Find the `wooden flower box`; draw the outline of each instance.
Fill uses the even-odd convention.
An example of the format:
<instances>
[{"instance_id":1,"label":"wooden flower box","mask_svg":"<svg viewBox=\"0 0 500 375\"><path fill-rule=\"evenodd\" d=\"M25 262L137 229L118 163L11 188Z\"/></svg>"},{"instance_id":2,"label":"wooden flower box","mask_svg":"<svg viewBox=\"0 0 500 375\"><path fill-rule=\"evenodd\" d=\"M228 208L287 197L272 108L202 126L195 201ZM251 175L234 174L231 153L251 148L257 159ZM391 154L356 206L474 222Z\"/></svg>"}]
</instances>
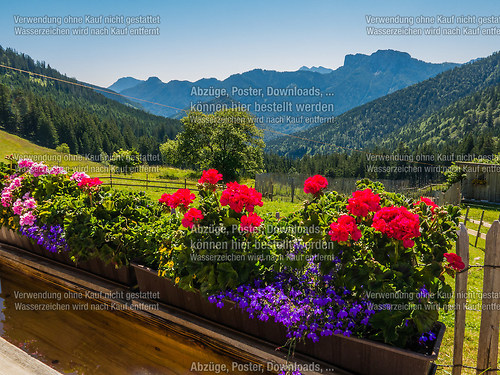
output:
<instances>
[{"instance_id":1,"label":"wooden flower box","mask_svg":"<svg viewBox=\"0 0 500 375\"><path fill-rule=\"evenodd\" d=\"M304 354L355 374L374 375L386 375L390 374L407 375L429 375L435 373L435 366L432 362L437 359L441 343L445 330L444 324L438 322L439 330L431 355L426 355L365 339L361 339L336 335L321 337L318 343L307 342L297 344L296 352ZM271 320L264 322L257 319L250 319L247 313L228 300L220 309L198 293L184 290L178 287L170 280L158 276L156 271L142 265L132 264L135 270L140 292L158 292L160 302L173 306L214 322L266 341L277 346L282 346L287 342L285 327Z\"/></svg>"},{"instance_id":2,"label":"wooden flower box","mask_svg":"<svg viewBox=\"0 0 500 375\"><path fill-rule=\"evenodd\" d=\"M82 261L75 263L71 258L68 253L64 252L54 253L37 244L32 242L29 238L18 233L2 225L0 232L0 242L2 242L23 249L52 260L74 267L81 269L114 282L129 286L135 285L136 281L135 272L131 266L117 268L110 263L106 263L98 258L94 258L87 261Z\"/></svg>"}]
</instances>

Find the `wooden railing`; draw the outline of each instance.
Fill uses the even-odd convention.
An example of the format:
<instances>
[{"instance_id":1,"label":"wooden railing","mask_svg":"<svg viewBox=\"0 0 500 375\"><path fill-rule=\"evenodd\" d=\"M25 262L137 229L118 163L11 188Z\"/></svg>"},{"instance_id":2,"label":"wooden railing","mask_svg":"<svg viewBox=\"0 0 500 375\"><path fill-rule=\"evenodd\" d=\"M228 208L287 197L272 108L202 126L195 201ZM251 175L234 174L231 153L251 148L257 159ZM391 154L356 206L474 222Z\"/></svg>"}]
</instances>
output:
<instances>
[{"instance_id":1,"label":"wooden railing","mask_svg":"<svg viewBox=\"0 0 500 375\"><path fill-rule=\"evenodd\" d=\"M103 176L97 177L102 180L104 185L116 186L137 187L141 187L146 190L150 188L163 189L170 189L175 190L184 188L185 189L189 189L194 191L198 191L197 187L197 183L184 179L184 181L167 180L149 179L147 174L145 179L139 179L127 177L122 177L114 176L110 173L108 176Z\"/></svg>"}]
</instances>

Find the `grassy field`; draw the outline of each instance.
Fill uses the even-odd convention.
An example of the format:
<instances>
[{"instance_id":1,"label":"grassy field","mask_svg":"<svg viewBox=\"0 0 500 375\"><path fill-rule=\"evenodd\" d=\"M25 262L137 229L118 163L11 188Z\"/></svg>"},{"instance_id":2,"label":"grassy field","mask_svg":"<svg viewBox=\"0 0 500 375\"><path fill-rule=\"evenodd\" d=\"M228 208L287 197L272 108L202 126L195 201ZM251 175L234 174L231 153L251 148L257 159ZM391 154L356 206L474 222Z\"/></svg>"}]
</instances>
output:
<instances>
[{"instance_id":1,"label":"grassy field","mask_svg":"<svg viewBox=\"0 0 500 375\"><path fill-rule=\"evenodd\" d=\"M54 150L36 145L24 139L0 130L0 159L5 161L4 157L13 154L18 158L24 157L39 161L44 161L48 166L59 165L64 167L69 171L84 171L93 177L101 177L105 183L109 183L109 168L105 165L88 160L80 156L59 153ZM165 192L173 193L175 189L153 188L149 186L158 184L178 188L182 187L186 181L188 187L193 188L202 173L191 170L186 170L162 166L146 166L143 170L129 175L112 174L114 186L120 189L128 191L144 191L147 195L156 200ZM262 214L270 212L274 213L279 212L282 217L299 209L301 204L281 201L265 200L264 208L257 207L257 212ZM255 187L255 179L245 179L240 182ZM120 180L120 178L143 180L149 180L147 190L145 182ZM116 183L132 185L136 184L142 186L120 186Z\"/></svg>"},{"instance_id":2,"label":"grassy field","mask_svg":"<svg viewBox=\"0 0 500 375\"><path fill-rule=\"evenodd\" d=\"M264 204L263 207L256 207L256 214L271 213L275 214L279 212L280 218L294 212L298 211L301 207L301 203L294 203L278 201L275 200L271 201L268 199L264 198L263 201Z\"/></svg>"},{"instance_id":3,"label":"grassy field","mask_svg":"<svg viewBox=\"0 0 500 375\"><path fill-rule=\"evenodd\" d=\"M69 171L84 171L90 174L101 173L108 170L105 166L88 160L83 157L75 155L71 155L57 152L54 150L36 145L24 139L0 130L0 161L6 162L5 157L12 154L18 158L26 157L38 161L44 161L48 166L59 165L64 167Z\"/></svg>"},{"instance_id":4,"label":"grassy field","mask_svg":"<svg viewBox=\"0 0 500 375\"><path fill-rule=\"evenodd\" d=\"M500 210L500 206L492 205L487 205L483 204L479 205L465 204L467 205L463 205L461 210L462 216L465 216L468 206L469 209L468 219L473 219L480 222L482 212L484 209L484 213L483 222L491 224L495 220L499 220ZM467 224L467 228L477 231L479 225L468 220ZM482 224L480 232L485 234L488 232L489 228L483 225Z\"/></svg>"},{"instance_id":5,"label":"grassy field","mask_svg":"<svg viewBox=\"0 0 500 375\"><path fill-rule=\"evenodd\" d=\"M194 177L194 172L167 167L155 167L153 172L140 172L129 175L113 174L112 177L113 186L122 190L138 192L142 191L148 196L155 200L159 199L163 193L173 193L177 189L186 187L190 189L196 189L196 184L199 176ZM109 171L107 175L98 176L107 184L110 184ZM169 179L159 176L169 176ZM142 181L132 181L134 180L144 180ZM163 187L154 187L156 186L165 186Z\"/></svg>"},{"instance_id":6,"label":"grassy field","mask_svg":"<svg viewBox=\"0 0 500 375\"><path fill-rule=\"evenodd\" d=\"M263 207L256 207L256 213L260 214L271 213L276 214L277 212L281 216L285 216L300 209L302 202L298 203L293 203L285 201L277 200L272 201L264 197L263 202ZM159 199L163 193L172 193L176 190L171 189L151 188L146 189L143 187L117 186L113 185L122 190L129 191L143 191L148 196L155 200ZM166 184L169 186L175 186L175 188L179 188L183 187L184 179L178 182L182 184L180 185ZM196 183L197 179L195 180L187 180L188 188L194 188L188 184ZM253 181L245 180L247 181L241 181L249 186L253 186ZM129 178L137 178L135 173ZM113 180L115 185L117 180ZM137 182L140 184L145 184L142 182ZM154 182L150 183L154 185Z\"/></svg>"},{"instance_id":7,"label":"grassy field","mask_svg":"<svg viewBox=\"0 0 500 375\"><path fill-rule=\"evenodd\" d=\"M495 220L499 220L500 209L500 205L495 205L479 204L481 205L473 204L467 204L463 206L461 211L464 217L467 210L467 206L470 206L469 211L468 218L474 219L476 220L480 220L483 209L485 211L484 215L483 220L491 224Z\"/></svg>"},{"instance_id":8,"label":"grassy field","mask_svg":"<svg viewBox=\"0 0 500 375\"><path fill-rule=\"evenodd\" d=\"M83 171L87 173L92 177L101 177L105 183L109 183L109 167L103 164L91 161L81 156L61 153L54 150L36 145L24 139L0 130L0 161L8 162L3 158L13 154L17 159L22 158L28 158L39 162L44 161L48 166L59 165L64 167L68 172L79 171ZM114 181L129 184L136 184L144 185L144 187L133 187L119 186L120 189L132 191L144 191L153 198L158 199L166 190L149 188L146 191L144 182L120 181L117 178L147 179L152 180L151 185L157 180L163 184L167 181L172 181L181 184L186 179L187 183L196 183L200 174L190 170L184 170L167 167L146 166L144 170L130 175L119 175L113 174Z\"/></svg>"}]
</instances>

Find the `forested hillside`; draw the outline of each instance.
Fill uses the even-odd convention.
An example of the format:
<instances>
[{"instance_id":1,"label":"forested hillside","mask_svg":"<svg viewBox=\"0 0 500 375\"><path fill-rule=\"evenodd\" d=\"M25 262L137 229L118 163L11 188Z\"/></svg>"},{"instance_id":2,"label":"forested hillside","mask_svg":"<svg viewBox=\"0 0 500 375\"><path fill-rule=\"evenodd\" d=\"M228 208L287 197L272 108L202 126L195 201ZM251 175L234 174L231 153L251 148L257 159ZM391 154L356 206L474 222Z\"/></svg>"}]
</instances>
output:
<instances>
[{"instance_id":1,"label":"forested hillside","mask_svg":"<svg viewBox=\"0 0 500 375\"><path fill-rule=\"evenodd\" d=\"M301 157L306 154L325 153L330 153L347 149L369 149L384 142L388 144L395 134L401 129L406 129L407 138L405 140L411 144L421 144L420 133L414 132L410 124L420 121L443 109L457 101L480 90L497 85L500 81L500 53L496 53L489 57L445 72L437 76L351 110L339 116L332 121L306 131L295 133L296 136L326 143L322 144L290 137L281 137L268 143L267 150L274 153L296 157Z\"/></svg>"},{"instance_id":2,"label":"forested hillside","mask_svg":"<svg viewBox=\"0 0 500 375\"><path fill-rule=\"evenodd\" d=\"M458 145L466 138L471 145L464 152L471 152L475 145L478 152L486 152L494 148L500 134L500 84L485 89L468 96L437 112L415 123L408 124L387 137L384 144L391 148L403 142L412 149L424 143L439 149L448 144ZM487 146L481 147L482 142L486 142Z\"/></svg>"},{"instance_id":3,"label":"forested hillside","mask_svg":"<svg viewBox=\"0 0 500 375\"><path fill-rule=\"evenodd\" d=\"M30 140L39 145L52 148L62 143L68 143L71 153L98 155L102 152L111 153L120 148L135 148L143 155L151 154L158 155L159 144L167 139L173 138L181 128L180 121L156 116L108 98L90 89L11 70L0 67L0 127L9 132ZM35 62L31 57L0 47L0 64L73 82L78 82L63 75L43 62Z\"/></svg>"},{"instance_id":4,"label":"forested hillside","mask_svg":"<svg viewBox=\"0 0 500 375\"><path fill-rule=\"evenodd\" d=\"M442 178L440 170L432 170L432 166L448 166L454 161L467 161L484 156L491 157L500 152L500 84L479 91L455 102L451 105L416 122L407 125L395 132L386 136L382 144L369 150L323 154L317 153L312 156L306 154L301 158L293 158L269 153L264 157L267 172L296 172L306 174L322 173L331 177L362 177L396 179L405 179L427 181ZM397 166L412 167L406 170L389 169ZM387 161L381 159L390 155L394 156ZM424 163L414 163L420 159Z\"/></svg>"}]
</instances>

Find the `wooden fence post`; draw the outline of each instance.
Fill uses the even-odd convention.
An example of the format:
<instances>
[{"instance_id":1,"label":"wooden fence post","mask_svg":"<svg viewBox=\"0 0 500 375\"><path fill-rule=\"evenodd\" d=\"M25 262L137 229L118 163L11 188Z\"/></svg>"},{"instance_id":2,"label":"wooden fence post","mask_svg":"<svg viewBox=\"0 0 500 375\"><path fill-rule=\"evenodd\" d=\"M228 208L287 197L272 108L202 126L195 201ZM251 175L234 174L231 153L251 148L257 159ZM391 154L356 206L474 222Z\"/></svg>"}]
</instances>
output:
<instances>
[{"instance_id":1,"label":"wooden fence post","mask_svg":"<svg viewBox=\"0 0 500 375\"><path fill-rule=\"evenodd\" d=\"M184 184L184 188L187 189L187 180L185 177Z\"/></svg>"},{"instance_id":2,"label":"wooden fence post","mask_svg":"<svg viewBox=\"0 0 500 375\"><path fill-rule=\"evenodd\" d=\"M498 356L499 333L500 317L500 297L494 294L500 292L500 222L496 219L492 225L486 236L484 267L483 290L482 307L477 360L477 375L488 369L492 369L497 368Z\"/></svg>"},{"instance_id":3,"label":"wooden fence post","mask_svg":"<svg viewBox=\"0 0 500 375\"><path fill-rule=\"evenodd\" d=\"M148 189L148 185L149 181L148 180L148 174L146 174L146 191Z\"/></svg>"},{"instance_id":4,"label":"wooden fence post","mask_svg":"<svg viewBox=\"0 0 500 375\"><path fill-rule=\"evenodd\" d=\"M483 210L482 212L480 221L477 233L475 242L474 247L477 247L478 238L480 237L480 231L483 221L484 213L485 211Z\"/></svg>"},{"instance_id":5,"label":"wooden fence post","mask_svg":"<svg viewBox=\"0 0 500 375\"><path fill-rule=\"evenodd\" d=\"M113 187L112 174L111 167L109 171L110 171L110 183L111 189Z\"/></svg>"},{"instance_id":6,"label":"wooden fence post","mask_svg":"<svg viewBox=\"0 0 500 375\"><path fill-rule=\"evenodd\" d=\"M292 177L291 182L291 203L294 203L294 194L295 188L294 184L294 180Z\"/></svg>"},{"instance_id":7,"label":"wooden fence post","mask_svg":"<svg viewBox=\"0 0 500 375\"><path fill-rule=\"evenodd\" d=\"M467 206L467 208L464 220L464 224L467 225L468 216L469 214L470 206Z\"/></svg>"},{"instance_id":8,"label":"wooden fence post","mask_svg":"<svg viewBox=\"0 0 500 375\"><path fill-rule=\"evenodd\" d=\"M454 336L454 341L453 364L452 375L461 375L463 362L463 350L465 331L466 316L467 290L468 271L464 271L456 274L455 284L455 313ZM459 234L456 245L456 251L457 255L461 256L466 268L469 266L469 238L466 226L462 222L460 225Z\"/></svg>"}]
</instances>

